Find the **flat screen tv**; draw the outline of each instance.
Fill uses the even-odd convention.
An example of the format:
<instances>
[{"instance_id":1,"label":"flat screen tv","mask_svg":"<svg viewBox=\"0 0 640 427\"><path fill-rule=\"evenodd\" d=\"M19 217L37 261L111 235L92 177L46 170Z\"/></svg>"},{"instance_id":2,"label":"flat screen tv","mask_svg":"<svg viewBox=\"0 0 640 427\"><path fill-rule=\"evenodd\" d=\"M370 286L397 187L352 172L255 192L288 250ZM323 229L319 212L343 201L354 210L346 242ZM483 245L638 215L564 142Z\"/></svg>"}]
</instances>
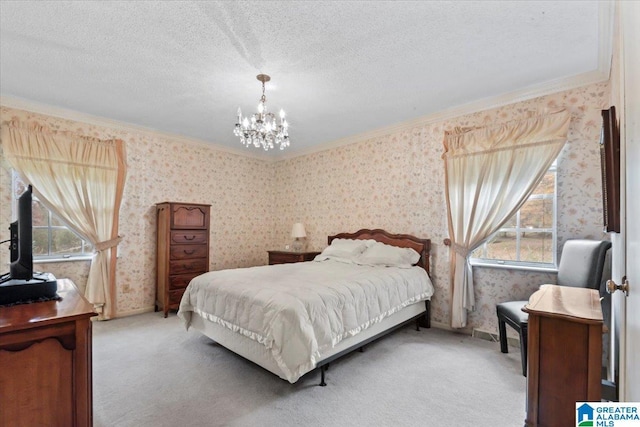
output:
<instances>
[{"instance_id":1,"label":"flat screen tv","mask_svg":"<svg viewBox=\"0 0 640 427\"><path fill-rule=\"evenodd\" d=\"M616 116L615 106L602 111L603 124L602 128L600 146L601 159L602 189L604 232L620 232L620 140L619 125Z\"/></svg>"},{"instance_id":2,"label":"flat screen tv","mask_svg":"<svg viewBox=\"0 0 640 427\"><path fill-rule=\"evenodd\" d=\"M57 298L57 281L51 273L35 273L33 269L32 209L32 187L28 186L26 191L18 198L18 211L17 220L11 223L9 228L10 234L10 261L9 272L0 277L0 305L43 301Z\"/></svg>"},{"instance_id":3,"label":"flat screen tv","mask_svg":"<svg viewBox=\"0 0 640 427\"><path fill-rule=\"evenodd\" d=\"M18 218L10 227L11 238L10 249L11 253L10 264L10 275L11 279L29 280L33 279L32 231L32 188L30 184L27 189L18 199Z\"/></svg>"}]
</instances>

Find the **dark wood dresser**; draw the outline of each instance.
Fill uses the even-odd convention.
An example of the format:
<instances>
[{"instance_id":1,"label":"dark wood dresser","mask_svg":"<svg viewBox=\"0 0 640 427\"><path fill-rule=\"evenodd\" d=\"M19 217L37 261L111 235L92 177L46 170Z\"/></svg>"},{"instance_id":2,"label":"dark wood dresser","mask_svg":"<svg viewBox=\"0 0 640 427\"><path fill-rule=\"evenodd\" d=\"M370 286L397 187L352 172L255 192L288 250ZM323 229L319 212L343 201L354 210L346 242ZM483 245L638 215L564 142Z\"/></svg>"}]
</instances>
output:
<instances>
[{"instance_id":1,"label":"dark wood dresser","mask_svg":"<svg viewBox=\"0 0 640 427\"><path fill-rule=\"evenodd\" d=\"M524 309L528 314L528 361L527 384L527 410L525 426L546 427L563 427L575 425L575 403L583 401L599 402L601 398L601 377L603 320L599 292L595 290L552 285L544 285L532 295Z\"/></svg>"},{"instance_id":2,"label":"dark wood dresser","mask_svg":"<svg viewBox=\"0 0 640 427\"><path fill-rule=\"evenodd\" d=\"M209 270L210 205L166 202L156 205L157 211L157 268L156 311L162 309L166 318L170 309L177 309L185 289L192 278Z\"/></svg>"},{"instance_id":3,"label":"dark wood dresser","mask_svg":"<svg viewBox=\"0 0 640 427\"><path fill-rule=\"evenodd\" d=\"M92 427L92 334L90 317L95 316L92 305L85 300L70 280L61 279L57 281L60 300L17 305L0 308L0 426L61 426Z\"/></svg>"},{"instance_id":4,"label":"dark wood dresser","mask_svg":"<svg viewBox=\"0 0 640 427\"><path fill-rule=\"evenodd\" d=\"M269 265L288 263L302 262L307 261L311 261L321 252L305 252L283 251L268 251L268 261Z\"/></svg>"}]
</instances>

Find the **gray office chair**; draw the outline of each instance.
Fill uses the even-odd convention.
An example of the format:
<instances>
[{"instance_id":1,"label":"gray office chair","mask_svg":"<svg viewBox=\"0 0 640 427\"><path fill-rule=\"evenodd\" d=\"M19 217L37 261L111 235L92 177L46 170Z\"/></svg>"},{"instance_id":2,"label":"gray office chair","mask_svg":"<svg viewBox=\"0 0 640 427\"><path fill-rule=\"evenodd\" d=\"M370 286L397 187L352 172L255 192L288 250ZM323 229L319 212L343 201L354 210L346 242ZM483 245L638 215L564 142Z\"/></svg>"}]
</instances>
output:
<instances>
[{"instance_id":1,"label":"gray office chair","mask_svg":"<svg viewBox=\"0 0 640 427\"><path fill-rule=\"evenodd\" d=\"M601 283L607 251L611 246L610 241L579 240L567 240L563 248L558 268L557 285L588 288L599 290ZM501 353L508 353L508 348L505 324L512 327L519 333L520 339L522 370L523 375L526 376L527 364L528 314L521 310L528 301L513 301L497 304L497 313Z\"/></svg>"}]
</instances>

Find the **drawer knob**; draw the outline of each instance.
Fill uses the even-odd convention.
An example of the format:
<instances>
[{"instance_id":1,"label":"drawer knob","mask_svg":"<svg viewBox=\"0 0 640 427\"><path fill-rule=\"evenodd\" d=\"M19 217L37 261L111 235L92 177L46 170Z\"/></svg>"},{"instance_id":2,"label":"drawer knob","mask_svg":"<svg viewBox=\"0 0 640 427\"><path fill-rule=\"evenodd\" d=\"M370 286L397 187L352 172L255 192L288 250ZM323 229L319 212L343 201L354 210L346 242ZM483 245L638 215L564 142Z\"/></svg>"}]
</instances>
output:
<instances>
[{"instance_id":1,"label":"drawer knob","mask_svg":"<svg viewBox=\"0 0 640 427\"><path fill-rule=\"evenodd\" d=\"M193 240L197 237L194 235L190 237L186 236L184 236L185 240Z\"/></svg>"},{"instance_id":2,"label":"drawer knob","mask_svg":"<svg viewBox=\"0 0 640 427\"><path fill-rule=\"evenodd\" d=\"M195 253L195 250L184 250L184 253L188 255L191 255Z\"/></svg>"}]
</instances>

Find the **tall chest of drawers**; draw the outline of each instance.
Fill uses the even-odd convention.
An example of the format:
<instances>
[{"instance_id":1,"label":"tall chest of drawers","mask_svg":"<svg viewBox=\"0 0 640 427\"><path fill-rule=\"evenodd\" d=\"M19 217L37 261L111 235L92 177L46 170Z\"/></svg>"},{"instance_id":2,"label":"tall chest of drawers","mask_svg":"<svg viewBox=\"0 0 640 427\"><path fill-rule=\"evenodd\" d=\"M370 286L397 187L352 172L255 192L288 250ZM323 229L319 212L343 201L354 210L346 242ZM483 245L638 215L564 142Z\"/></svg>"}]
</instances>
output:
<instances>
[{"instance_id":1,"label":"tall chest of drawers","mask_svg":"<svg viewBox=\"0 0 640 427\"><path fill-rule=\"evenodd\" d=\"M157 262L156 311L163 310L165 318L170 309L177 309L185 289L192 278L208 271L209 267L209 241L210 219L210 205L164 202L156 205L157 211Z\"/></svg>"}]
</instances>

